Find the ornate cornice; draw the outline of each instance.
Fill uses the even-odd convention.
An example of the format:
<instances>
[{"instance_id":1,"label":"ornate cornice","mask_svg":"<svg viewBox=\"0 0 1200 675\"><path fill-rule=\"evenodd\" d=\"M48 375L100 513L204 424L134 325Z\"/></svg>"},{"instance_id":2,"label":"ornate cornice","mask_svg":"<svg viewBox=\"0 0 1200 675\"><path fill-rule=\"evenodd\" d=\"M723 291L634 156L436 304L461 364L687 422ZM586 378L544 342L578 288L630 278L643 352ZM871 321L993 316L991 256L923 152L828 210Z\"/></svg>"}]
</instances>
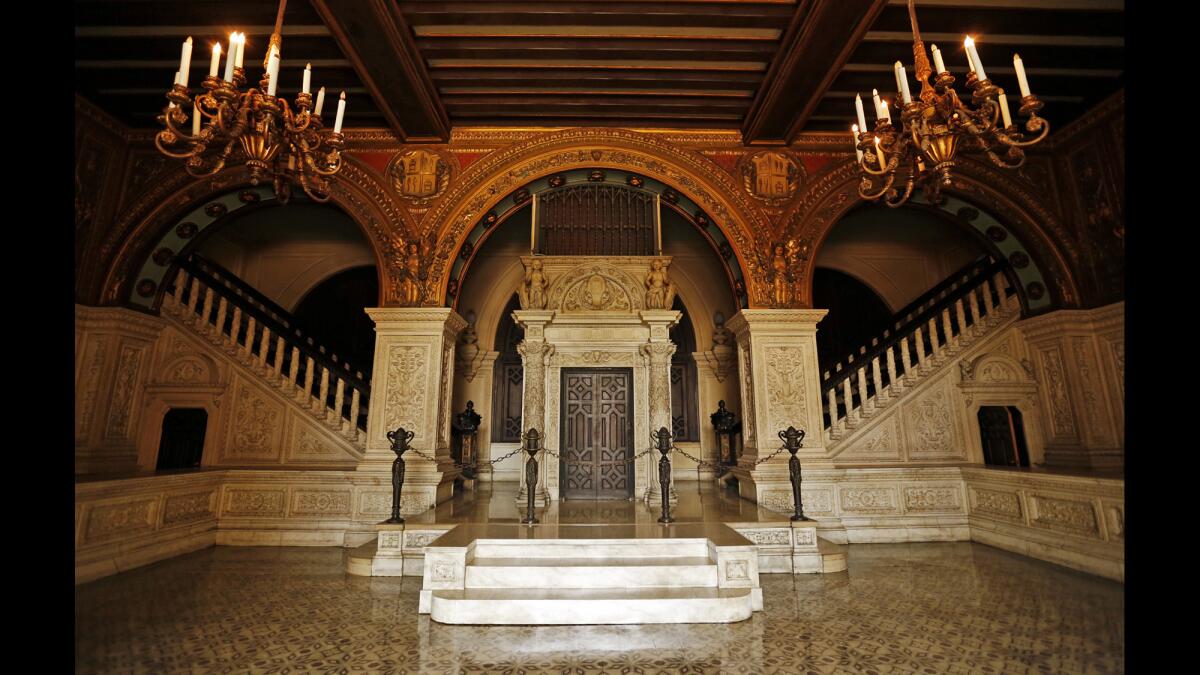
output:
<instances>
[{"instance_id":1,"label":"ornate cornice","mask_svg":"<svg viewBox=\"0 0 1200 675\"><path fill-rule=\"evenodd\" d=\"M75 111L77 116L82 115L124 141L129 142L131 130L112 116L76 92L75 97Z\"/></svg>"},{"instance_id":2,"label":"ornate cornice","mask_svg":"<svg viewBox=\"0 0 1200 675\"><path fill-rule=\"evenodd\" d=\"M1114 113L1123 111L1125 106L1125 93L1123 87L1090 109L1080 117L1047 138L1046 143L1048 150L1058 150L1063 146L1069 144L1077 137L1082 134L1093 130L1096 125L1105 121Z\"/></svg>"},{"instance_id":3,"label":"ornate cornice","mask_svg":"<svg viewBox=\"0 0 1200 675\"><path fill-rule=\"evenodd\" d=\"M450 144L466 143L507 144L522 142L544 134L559 132L572 127L454 127L451 132ZM686 130L659 128L629 128L630 131L660 138L664 141L682 145L721 146L742 146L742 136L740 130Z\"/></svg>"},{"instance_id":4,"label":"ornate cornice","mask_svg":"<svg viewBox=\"0 0 1200 675\"><path fill-rule=\"evenodd\" d=\"M92 307L75 304L75 319L77 327L88 332L103 331L110 331L133 335L147 339L154 339L167 324L160 318L133 310L117 307Z\"/></svg>"}]
</instances>

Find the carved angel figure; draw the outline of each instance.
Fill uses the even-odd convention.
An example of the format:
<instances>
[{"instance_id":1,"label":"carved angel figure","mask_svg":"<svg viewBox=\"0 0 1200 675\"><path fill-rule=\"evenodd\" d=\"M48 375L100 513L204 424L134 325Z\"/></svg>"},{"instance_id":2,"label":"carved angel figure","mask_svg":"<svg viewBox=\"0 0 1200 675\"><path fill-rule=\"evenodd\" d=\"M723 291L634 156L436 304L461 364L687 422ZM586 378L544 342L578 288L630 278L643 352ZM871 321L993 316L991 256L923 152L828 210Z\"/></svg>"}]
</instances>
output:
<instances>
[{"instance_id":1,"label":"carved angel figure","mask_svg":"<svg viewBox=\"0 0 1200 675\"><path fill-rule=\"evenodd\" d=\"M403 306L418 306L421 301L422 290L421 281L421 258L417 243L409 243L407 247L407 254L401 287L400 301Z\"/></svg>"},{"instance_id":2,"label":"carved angel figure","mask_svg":"<svg viewBox=\"0 0 1200 675\"><path fill-rule=\"evenodd\" d=\"M776 307L788 307L791 303L792 295L791 291L792 285L792 279L785 247L778 243L773 246L773 253L771 262L772 270L770 274L772 286L772 299Z\"/></svg>"},{"instance_id":3,"label":"carved angel figure","mask_svg":"<svg viewBox=\"0 0 1200 675\"><path fill-rule=\"evenodd\" d=\"M651 269L645 281L647 288L645 299L647 309L669 309L673 303L675 292L674 285L667 278L666 270L661 260L654 260L651 264Z\"/></svg>"},{"instance_id":4,"label":"carved angel figure","mask_svg":"<svg viewBox=\"0 0 1200 675\"><path fill-rule=\"evenodd\" d=\"M524 309L544 309L546 304L546 289L548 282L543 271L543 265L542 261L534 259L525 270L525 304Z\"/></svg>"}]
</instances>

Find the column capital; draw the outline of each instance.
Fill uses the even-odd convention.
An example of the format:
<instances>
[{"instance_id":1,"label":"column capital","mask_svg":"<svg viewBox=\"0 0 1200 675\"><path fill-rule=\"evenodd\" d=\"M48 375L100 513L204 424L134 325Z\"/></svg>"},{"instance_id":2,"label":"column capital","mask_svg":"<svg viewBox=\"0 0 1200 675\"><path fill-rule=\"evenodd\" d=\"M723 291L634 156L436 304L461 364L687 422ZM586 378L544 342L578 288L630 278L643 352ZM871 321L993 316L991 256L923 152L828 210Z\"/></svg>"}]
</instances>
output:
<instances>
[{"instance_id":1,"label":"column capital","mask_svg":"<svg viewBox=\"0 0 1200 675\"><path fill-rule=\"evenodd\" d=\"M829 311L825 309L742 309L727 321L725 326L740 338L748 332L764 334L785 334L790 335L815 333L817 323L823 319Z\"/></svg>"},{"instance_id":2,"label":"column capital","mask_svg":"<svg viewBox=\"0 0 1200 675\"><path fill-rule=\"evenodd\" d=\"M375 323L375 327L377 335L416 335L439 336L446 332L455 338L468 323L452 309L443 307L434 308L426 307L407 308L386 307L384 308L368 308L364 310Z\"/></svg>"}]
</instances>

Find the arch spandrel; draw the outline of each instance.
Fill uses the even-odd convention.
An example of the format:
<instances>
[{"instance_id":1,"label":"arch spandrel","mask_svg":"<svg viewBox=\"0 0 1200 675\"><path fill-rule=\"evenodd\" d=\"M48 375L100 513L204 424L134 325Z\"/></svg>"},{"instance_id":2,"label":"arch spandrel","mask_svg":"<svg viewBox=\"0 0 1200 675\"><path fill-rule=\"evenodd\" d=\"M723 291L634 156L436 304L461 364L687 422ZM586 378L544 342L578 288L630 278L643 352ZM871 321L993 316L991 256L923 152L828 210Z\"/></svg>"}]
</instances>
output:
<instances>
[{"instance_id":1,"label":"arch spandrel","mask_svg":"<svg viewBox=\"0 0 1200 675\"><path fill-rule=\"evenodd\" d=\"M477 220L513 191L553 173L574 169L599 168L629 171L660 181L688 197L707 212L729 240L742 270L757 270L760 245L754 233L769 233L771 224L750 202L728 173L698 153L674 146L650 136L627 130L604 128L576 128L551 132L491 153L470 166L425 219L437 240L429 266L423 305L440 305L445 296L453 259ZM750 273L747 286L751 304L755 305L760 296L755 286L756 274Z\"/></svg>"},{"instance_id":2,"label":"arch spandrel","mask_svg":"<svg viewBox=\"0 0 1200 675\"><path fill-rule=\"evenodd\" d=\"M157 239L187 213L210 200L251 186L249 173L243 165L229 169L210 177L194 178L181 167L164 177L155 186L141 195L114 226L101 246L101 259L111 260L99 287L99 302L106 305L121 304L128 295L143 261ZM396 304L406 241L415 230L410 217L388 191L389 187L366 166L351 160L343 163L342 171L331 181L330 202L342 209L360 228L372 251L379 272L382 305Z\"/></svg>"},{"instance_id":3,"label":"arch spandrel","mask_svg":"<svg viewBox=\"0 0 1200 675\"><path fill-rule=\"evenodd\" d=\"M1036 196L1009 176L976 162L960 162L952 187L943 190L946 195L960 198L978 206L1012 228L1038 258L1047 279L1056 283L1051 290L1055 307L1077 306L1081 297L1069 261L1076 259L1062 224ZM811 307L814 262L818 251L836 224L853 208L865 202L858 195L860 172L851 156L845 161L835 164L809 183L781 219L785 224L784 237L797 243L797 249L803 252L793 268L798 306Z\"/></svg>"}]
</instances>

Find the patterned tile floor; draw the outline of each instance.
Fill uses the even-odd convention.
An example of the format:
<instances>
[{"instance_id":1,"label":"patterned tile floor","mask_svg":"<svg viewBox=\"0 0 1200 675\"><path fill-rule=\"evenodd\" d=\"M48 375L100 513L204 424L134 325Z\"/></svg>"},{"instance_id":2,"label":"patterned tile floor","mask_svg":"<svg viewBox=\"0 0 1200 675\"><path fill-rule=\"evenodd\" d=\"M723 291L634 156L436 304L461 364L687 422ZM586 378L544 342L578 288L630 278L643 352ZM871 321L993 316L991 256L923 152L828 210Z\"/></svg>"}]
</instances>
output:
<instances>
[{"instance_id":1,"label":"patterned tile floor","mask_svg":"<svg viewBox=\"0 0 1200 675\"><path fill-rule=\"evenodd\" d=\"M440 625L415 613L421 578L364 578L345 575L341 548L212 548L76 587L76 671L83 672L173 673L177 672L664 673L1103 673L1124 671L1124 587L1117 583L972 543L850 545L848 572L828 575L762 575L766 610L739 624L632 626L482 627Z\"/></svg>"}]
</instances>

